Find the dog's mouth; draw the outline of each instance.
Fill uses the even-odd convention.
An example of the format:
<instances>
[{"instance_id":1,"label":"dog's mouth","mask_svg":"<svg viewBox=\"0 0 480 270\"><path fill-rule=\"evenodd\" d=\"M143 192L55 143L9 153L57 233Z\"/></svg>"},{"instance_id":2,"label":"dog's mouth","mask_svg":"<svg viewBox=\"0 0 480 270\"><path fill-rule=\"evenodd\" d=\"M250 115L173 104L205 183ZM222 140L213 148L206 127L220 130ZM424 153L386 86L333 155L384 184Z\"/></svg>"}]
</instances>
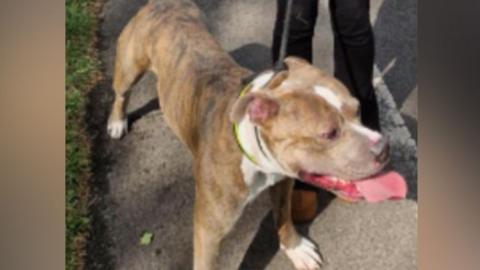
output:
<instances>
[{"instance_id":1,"label":"dog's mouth","mask_svg":"<svg viewBox=\"0 0 480 270\"><path fill-rule=\"evenodd\" d=\"M302 180L308 183L330 191L336 194L340 197L349 201L354 201L365 200L369 202L378 202L386 200L404 199L406 197L407 187L405 180L401 175L393 171L378 174L362 179L350 181L331 176L312 173L300 170L299 175Z\"/></svg>"}]
</instances>

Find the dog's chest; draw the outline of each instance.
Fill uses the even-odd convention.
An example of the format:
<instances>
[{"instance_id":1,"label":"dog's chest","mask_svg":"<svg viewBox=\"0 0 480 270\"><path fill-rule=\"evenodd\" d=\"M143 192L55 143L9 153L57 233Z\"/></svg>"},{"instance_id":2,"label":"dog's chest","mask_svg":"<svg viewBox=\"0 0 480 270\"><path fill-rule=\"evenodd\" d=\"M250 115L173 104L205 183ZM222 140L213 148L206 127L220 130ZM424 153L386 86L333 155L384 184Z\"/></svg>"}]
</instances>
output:
<instances>
[{"instance_id":1,"label":"dog's chest","mask_svg":"<svg viewBox=\"0 0 480 270\"><path fill-rule=\"evenodd\" d=\"M243 178L246 184L249 189L249 194L247 199L247 203L251 201L256 198L259 194L267 188L274 185L278 182L283 178L281 175L272 173L265 173L261 171L246 158L244 157L241 164L241 169L243 174Z\"/></svg>"}]
</instances>

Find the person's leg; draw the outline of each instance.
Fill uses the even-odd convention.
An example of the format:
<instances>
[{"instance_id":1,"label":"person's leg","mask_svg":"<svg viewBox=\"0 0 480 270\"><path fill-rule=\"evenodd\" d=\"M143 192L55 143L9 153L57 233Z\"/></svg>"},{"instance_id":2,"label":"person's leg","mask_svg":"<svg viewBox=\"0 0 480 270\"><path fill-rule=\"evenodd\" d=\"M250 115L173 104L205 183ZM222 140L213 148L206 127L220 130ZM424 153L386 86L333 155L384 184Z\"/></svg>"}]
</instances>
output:
<instances>
[{"instance_id":1,"label":"person's leg","mask_svg":"<svg viewBox=\"0 0 480 270\"><path fill-rule=\"evenodd\" d=\"M367 126L376 130L380 130L378 111L378 106L372 82L373 76L374 52L374 38L369 15L369 9L370 5L369 0L330 0L330 6L332 25L334 33L334 60L335 68L334 75L348 87L353 95L359 99L361 106L361 118L363 123Z\"/></svg>"},{"instance_id":2,"label":"person's leg","mask_svg":"<svg viewBox=\"0 0 480 270\"><path fill-rule=\"evenodd\" d=\"M312 63L312 42L317 15L318 0L293 0L292 7L289 32L289 36L287 44L287 56L298 56ZM272 59L274 64L278 59L283 29L284 18L287 2L287 0L277 0L277 12L274 31L273 31L272 54Z\"/></svg>"},{"instance_id":3,"label":"person's leg","mask_svg":"<svg viewBox=\"0 0 480 270\"><path fill-rule=\"evenodd\" d=\"M318 5L318 0L293 0L290 22L289 35L287 43L286 56L298 56L312 63L312 43L317 15ZM294 190L292 196L292 218L294 223L302 223L311 221L315 217L317 210L317 188L313 186L304 183L297 180L295 181ZM277 62L282 39L283 25L287 2L287 0L277 0L277 14L273 36L272 49L272 57L273 63Z\"/></svg>"}]
</instances>

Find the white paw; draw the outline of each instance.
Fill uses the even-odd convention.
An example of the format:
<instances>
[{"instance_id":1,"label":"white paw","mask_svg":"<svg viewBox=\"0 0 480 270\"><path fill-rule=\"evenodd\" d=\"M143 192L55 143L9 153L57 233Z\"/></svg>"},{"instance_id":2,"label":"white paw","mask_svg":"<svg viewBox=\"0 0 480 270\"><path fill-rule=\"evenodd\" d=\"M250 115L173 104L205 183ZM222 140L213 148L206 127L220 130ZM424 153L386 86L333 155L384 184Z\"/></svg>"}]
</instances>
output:
<instances>
[{"instance_id":1,"label":"white paw","mask_svg":"<svg viewBox=\"0 0 480 270\"><path fill-rule=\"evenodd\" d=\"M281 249L285 251L286 255L290 258L294 265L297 270L315 270L319 269L323 263L320 255L315 245L310 241L306 238L302 237L298 245L290 248L286 248L282 244Z\"/></svg>"},{"instance_id":2,"label":"white paw","mask_svg":"<svg viewBox=\"0 0 480 270\"><path fill-rule=\"evenodd\" d=\"M127 120L125 119L123 120L117 120L109 122L107 127L107 131L110 137L114 139L118 139L122 137L127 131Z\"/></svg>"}]
</instances>

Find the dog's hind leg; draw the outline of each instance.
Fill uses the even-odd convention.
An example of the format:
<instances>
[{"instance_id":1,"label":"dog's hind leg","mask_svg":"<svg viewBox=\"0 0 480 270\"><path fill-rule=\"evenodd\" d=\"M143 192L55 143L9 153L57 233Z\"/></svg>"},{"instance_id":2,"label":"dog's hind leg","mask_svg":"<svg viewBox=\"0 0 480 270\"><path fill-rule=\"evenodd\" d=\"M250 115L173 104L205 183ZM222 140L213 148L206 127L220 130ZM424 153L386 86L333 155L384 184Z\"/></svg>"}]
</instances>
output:
<instances>
[{"instance_id":1,"label":"dog's hind leg","mask_svg":"<svg viewBox=\"0 0 480 270\"><path fill-rule=\"evenodd\" d=\"M111 138L118 139L122 137L126 133L128 125L126 115L125 117L128 98L128 91L134 82L145 72L149 65L149 61L147 56L144 52L143 46L140 46L141 42L136 42L141 38L138 33L135 32L135 23L130 23L123 31L118 40L116 53L115 68L113 79L113 89L115 93L115 97L108 122L107 131Z\"/></svg>"},{"instance_id":2,"label":"dog's hind leg","mask_svg":"<svg viewBox=\"0 0 480 270\"><path fill-rule=\"evenodd\" d=\"M269 189L272 202L272 209L281 247L293 263L296 269L320 269L322 262L321 257L315 245L309 240L299 235L292 222L291 213L291 199L294 180L292 179L288 179L281 181Z\"/></svg>"}]
</instances>

